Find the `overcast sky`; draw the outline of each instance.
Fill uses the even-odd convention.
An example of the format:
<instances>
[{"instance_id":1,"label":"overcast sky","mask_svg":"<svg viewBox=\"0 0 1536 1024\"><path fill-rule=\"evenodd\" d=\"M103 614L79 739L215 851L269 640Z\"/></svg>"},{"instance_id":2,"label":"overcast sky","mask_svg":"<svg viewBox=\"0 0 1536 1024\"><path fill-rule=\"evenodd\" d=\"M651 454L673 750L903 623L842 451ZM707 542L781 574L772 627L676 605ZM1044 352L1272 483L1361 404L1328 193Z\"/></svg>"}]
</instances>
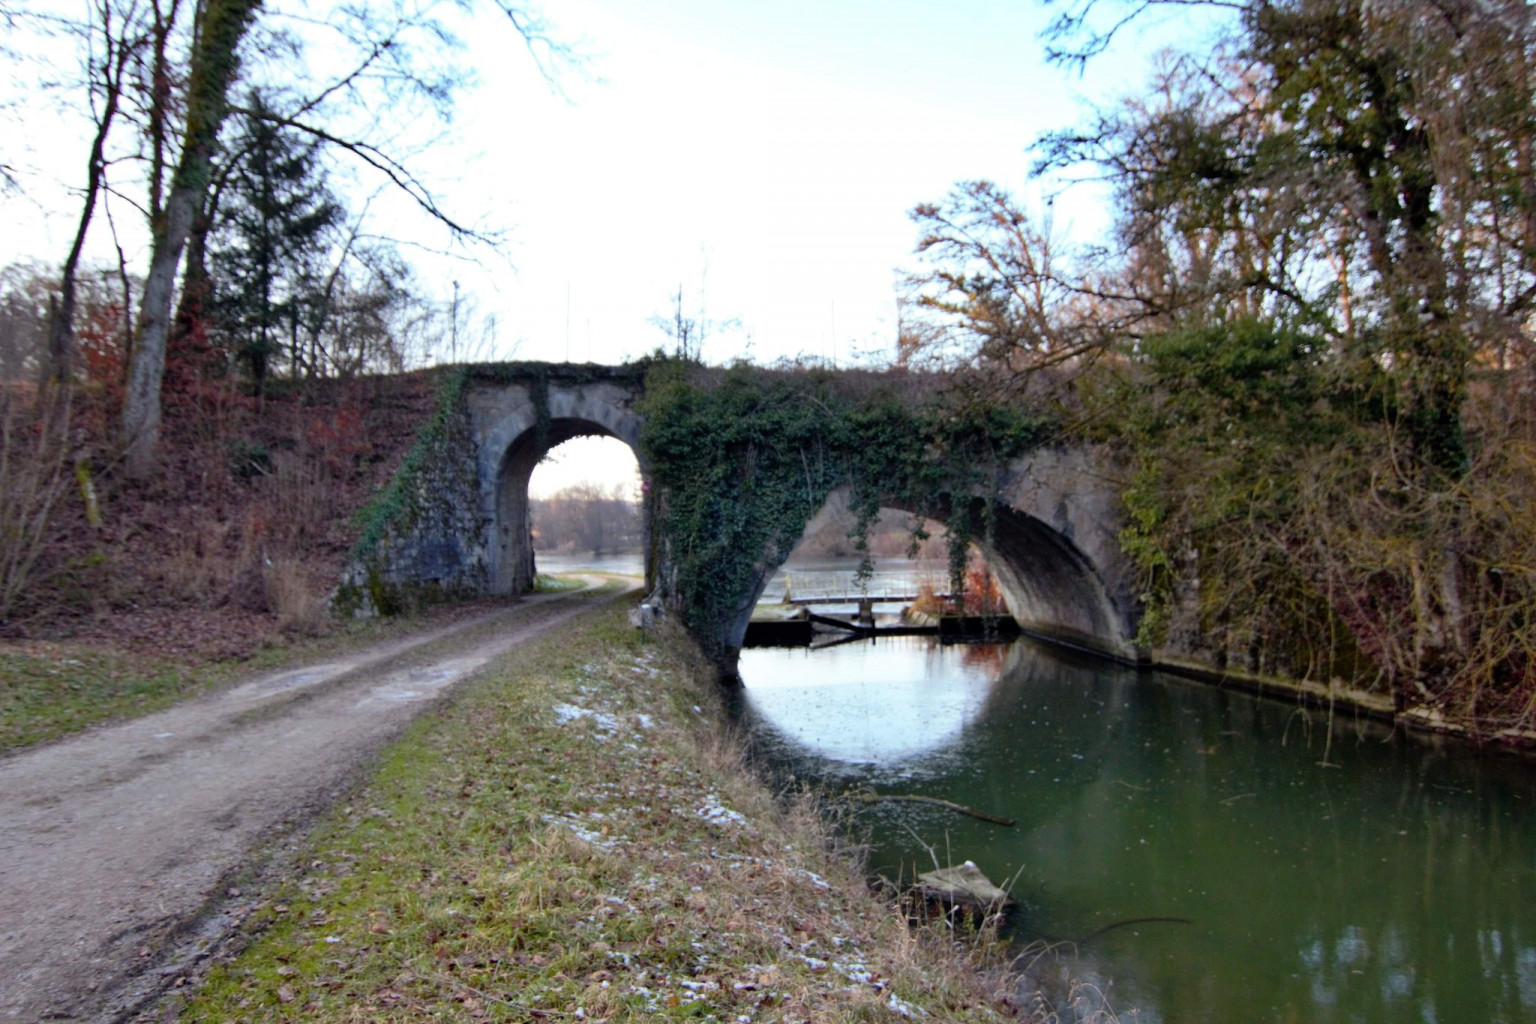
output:
<instances>
[{"instance_id":1,"label":"overcast sky","mask_svg":"<svg viewBox=\"0 0 1536 1024\"><path fill-rule=\"evenodd\" d=\"M895 339L894 284L916 241L907 213L917 203L939 199L957 181L985 177L1028 196L1029 146L1042 132L1080 120L1084 106L1132 91L1143 81L1155 41L1181 34L1177 20L1143 27L1081 79L1044 64L1039 33L1052 10L1036 3L971 0L943 4L913 0L776 0L772 4L709 0L565 0L544 5L554 33L587 53L589 74L563 76L564 98L544 87L509 28L489 18L470 32L464 62L480 82L460 105L452 138L419 164L456 217L508 232L506 251L469 265L415 256L426 283L447 297L454 281L497 321L495 344L472 351L475 357L617 362L642 355L668 341L648 320L671 309L671 296L682 286L687 315L741 324L705 339L703 358L718 364L746 354L760 363L804 354L847 363L890 355ZM40 170L23 198L7 198L0 262L31 256L60 262L76 215L46 172L68 175L84 165L85 138L51 119L27 127L28 164ZM1057 225L1083 238L1102 232L1107 221L1099 196L1084 186L1057 203ZM386 197L375 205L385 228L410 230L411 212ZM130 260L144 261L126 227ZM134 218L120 205L119 227Z\"/></svg>"},{"instance_id":2,"label":"overcast sky","mask_svg":"<svg viewBox=\"0 0 1536 1024\"><path fill-rule=\"evenodd\" d=\"M1147 53L1141 45L1099 63L1082 79L1044 64L1039 33L1050 11L1026 2L935 3L900 0L754 4L677 0L581 0L561 7L557 24L587 39L603 82L574 86L570 105L545 95L499 104L512 90L490 75L470 122L503 127L486 133L477 178L505 200L517 273L498 280L505 341L520 340L517 357L613 361L642 355L667 339L646 320L668 310L669 295L683 287L687 313L740 321L741 329L706 338L703 355L711 363L748 355L758 362L805 354L846 363L890 356L896 337L895 281L917 238L907 212L919 202L939 199L958 181L986 177L1028 197L1042 194L1028 182L1031 143L1043 132L1075 123L1090 102L1132 91L1145 74ZM1082 187L1057 204L1058 226L1084 238L1100 236L1108 222L1097 192ZM547 493L601 461L596 450L584 448L540 470L534 489Z\"/></svg>"},{"instance_id":3,"label":"overcast sky","mask_svg":"<svg viewBox=\"0 0 1536 1024\"><path fill-rule=\"evenodd\" d=\"M508 340L520 336L522 357L615 360L644 354L666 339L646 319L668 310L669 296L682 286L688 313L741 322L741 330L706 340L704 357L717 363L747 352L760 361L805 353L846 362L862 351L891 352L895 335L894 282L916 239L906 212L919 202L938 199L957 181L983 176L1024 191L1031 143L1043 130L1072 123L1078 113L1074 83L1039 60L1043 8L1029 3L808 2L708 3L701 0L586 0L561 6L557 26L587 39L601 83L573 84L571 104L529 92L526 76L510 63L514 88L494 69L464 123L484 127L472 193L498 196L513 231L516 274L498 281ZM1090 202L1070 215L1090 232L1103 227L1102 214Z\"/></svg>"}]
</instances>

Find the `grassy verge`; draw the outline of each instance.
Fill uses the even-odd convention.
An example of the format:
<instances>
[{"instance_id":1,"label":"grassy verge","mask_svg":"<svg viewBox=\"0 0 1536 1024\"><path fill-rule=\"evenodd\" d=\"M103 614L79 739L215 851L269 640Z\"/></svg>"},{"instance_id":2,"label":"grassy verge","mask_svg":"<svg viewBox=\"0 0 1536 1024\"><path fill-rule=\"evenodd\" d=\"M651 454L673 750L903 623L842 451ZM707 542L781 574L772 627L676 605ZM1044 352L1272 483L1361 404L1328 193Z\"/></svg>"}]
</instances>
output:
<instances>
[{"instance_id":1,"label":"grassy verge","mask_svg":"<svg viewBox=\"0 0 1536 1024\"><path fill-rule=\"evenodd\" d=\"M581 580L572 577L540 573L535 577L534 586L534 592L541 593L559 592L578 589L584 585Z\"/></svg>"},{"instance_id":2,"label":"grassy verge","mask_svg":"<svg viewBox=\"0 0 1536 1024\"><path fill-rule=\"evenodd\" d=\"M316 829L303 873L248 918L249 943L183 998L182 1019L195 1021L642 1020L988 1021L1005 1014L974 966L975 951L909 928L901 915L869 893L855 863L830 851L821 822L808 806L786 808L741 769L738 750L724 735L710 672L677 637L648 638L624 624L624 607L612 607L518 651L417 724L383 755L377 774Z\"/></svg>"},{"instance_id":3,"label":"grassy verge","mask_svg":"<svg viewBox=\"0 0 1536 1024\"><path fill-rule=\"evenodd\" d=\"M215 689L250 673L282 668L299 661L337 655L381 639L397 637L418 626L424 628L459 612L453 609L437 609L423 615L415 622L364 620L335 623L325 635L264 646L249 658L219 661L199 661L109 647L99 643L63 641L8 642L0 646L0 755L25 747L58 739L98 724L145 715Z\"/></svg>"}]
</instances>

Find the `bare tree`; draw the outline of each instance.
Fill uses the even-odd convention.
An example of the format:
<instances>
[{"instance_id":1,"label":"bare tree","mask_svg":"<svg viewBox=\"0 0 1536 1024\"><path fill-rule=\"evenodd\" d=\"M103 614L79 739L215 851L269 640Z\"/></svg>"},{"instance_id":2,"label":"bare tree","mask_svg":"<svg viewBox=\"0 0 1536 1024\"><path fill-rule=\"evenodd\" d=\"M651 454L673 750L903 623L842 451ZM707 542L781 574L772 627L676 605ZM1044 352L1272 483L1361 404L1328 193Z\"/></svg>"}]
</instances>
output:
<instances>
[{"instance_id":1,"label":"bare tree","mask_svg":"<svg viewBox=\"0 0 1536 1024\"><path fill-rule=\"evenodd\" d=\"M161 419L161 392L176 273L195 215L207 193L219 131L228 112L227 94L237 72L239 47L256 14L259 0L203 0L198 12L192 50L188 60L188 84L180 155L160 214L151 224L152 248L134 341L122 420L123 438L130 475L145 476L152 470Z\"/></svg>"},{"instance_id":2,"label":"bare tree","mask_svg":"<svg viewBox=\"0 0 1536 1024\"><path fill-rule=\"evenodd\" d=\"M130 471L141 475L151 468L160 420L160 397L177 264L189 239L199 262L189 268L189 281L201 278L202 235L212 228L217 205L208 201L216 174L214 154L232 80L243 58L252 85L274 85L271 104L263 111L245 111L307 136L333 153L345 154L407 196L458 241L494 242L494 234L458 219L444 207L426 181L412 169L409 145L401 146L394 128L418 102L440 119L446 117L457 89L466 82L448 17L477 7L437 0L423 4L338 5L325 20L278 11L259 21L254 0L200 0L187 67L187 87L182 118L182 149L161 211L152 210L153 252L135 338L131 376L123 414L123 432ZM546 80L573 58L569 50L552 41L543 22L526 9L507 0L490 0L490 8L503 16L523 40ZM332 79L294 82L294 69L306 66L297 56L323 36L332 67L339 56L346 70ZM266 75L266 64L274 55L281 58L281 71ZM379 118L381 108L396 110L395 120Z\"/></svg>"},{"instance_id":3,"label":"bare tree","mask_svg":"<svg viewBox=\"0 0 1536 1024\"><path fill-rule=\"evenodd\" d=\"M1149 88L1043 140L1038 170L1083 175L1112 188L1118 220L1111 247L1062 252L1039 223L993 187L975 183L915 212L926 270L915 276L907 338L912 352L943 351L1016 377L1063 354L1113 353L1092 381L1095 437L1118 437L1136 471L1121 490L1129 514L1121 543L1142 571L1145 640L1156 645L1177 632L1267 672L1352 673L1389 691L1400 707L1427 706L1469 722L1530 722L1536 714L1529 652L1536 649L1531 529L1512 511L1530 504L1532 338L1536 336L1535 9L1517 0L1217 0L1069 0L1052 34L1055 57L1069 63L1091 59L1134 19L1152 7L1221 9L1231 16L1213 44L1161 60Z\"/></svg>"},{"instance_id":4,"label":"bare tree","mask_svg":"<svg viewBox=\"0 0 1536 1024\"><path fill-rule=\"evenodd\" d=\"M87 160L86 184L80 205L80 215L73 241L61 271L57 297L50 310L48 360L42 383L50 408L49 417L55 427L62 426L63 394L74 376L74 330L80 262L90 225L106 184L106 143L117 119L133 62L137 61L150 36L139 1L95 0L85 30L88 34L87 79L94 130Z\"/></svg>"},{"instance_id":5,"label":"bare tree","mask_svg":"<svg viewBox=\"0 0 1536 1024\"><path fill-rule=\"evenodd\" d=\"M51 271L38 264L16 264L0 269L0 384L35 379L45 371L50 303L56 291L57 282Z\"/></svg>"}]
</instances>

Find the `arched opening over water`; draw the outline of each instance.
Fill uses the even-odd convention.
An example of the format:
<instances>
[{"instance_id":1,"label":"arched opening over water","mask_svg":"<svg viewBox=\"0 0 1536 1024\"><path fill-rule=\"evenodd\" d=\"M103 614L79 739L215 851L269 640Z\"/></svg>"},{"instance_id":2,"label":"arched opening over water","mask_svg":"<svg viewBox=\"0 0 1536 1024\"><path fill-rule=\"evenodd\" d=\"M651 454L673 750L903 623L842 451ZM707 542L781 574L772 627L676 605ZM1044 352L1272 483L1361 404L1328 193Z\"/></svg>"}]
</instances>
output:
<instances>
[{"instance_id":1,"label":"arched opening over water","mask_svg":"<svg viewBox=\"0 0 1536 1024\"><path fill-rule=\"evenodd\" d=\"M639 455L634 443L639 423L614 425L582 417L555 417L541 427L537 424L527 426L509 442L501 459L496 485L494 534L495 544L495 591L501 593L522 593L532 588L537 570L529 489L535 473L551 453L570 442L579 445L575 455L563 455L549 468L559 474L557 467L578 468L584 465L600 477L592 481L602 487L617 471L617 483L623 484L625 468L622 457L616 458L614 452L627 451L635 474L640 472ZM640 533L642 551L648 534L648 524L641 522ZM595 439L604 439L593 447Z\"/></svg>"},{"instance_id":2,"label":"arched opening over water","mask_svg":"<svg viewBox=\"0 0 1536 1024\"><path fill-rule=\"evenodd\" d=\"M972 546L997 582L1007 614L1025 630L1125 660L1134 660L1130 625L1114 604L1096 566L1068 535L1027 512L999 502L991 508L991 530L972 539ZM772 551L765 557L749 602L739 611L728 637L733 646L740 648L755 605L781 579L780 564L791 562L806 540L855 521L847 488L836 489L806 526L796 547L776 560ZM881 506L890 512L942 522L949 514L948 500L940 500L930 509L903 508L895 502ZM975 498L973 521L982 521L982 499Z\"/></svg>"},{"instance_id":3,"label":"arched opening over water","mask_svg":"<svg viewBox=\"0 0 1536 1024\"><path fill-rule=\"evenodd\" d=\"M949 748L981 711L995 674L986 664L971 665L955 686L935 687L932 657L945 656L932 637L882 637L875 642L819 626L809 647L743 650L738 668L745 689L738 699L772 729L770 741L797 755L853 765L901 763ZM860 615L860 606L847 598L869 596L875 625L890 628L902 621L919 622L951 610L951 586L947 532L942 523L885 506L868 528L867 544L872 572L865 580L857 578L861 555L850 533L858 519L844 501L834 499L815 517L777 571L768 576L760 592L758 620L795 619L808 612L828 618L851 619ZM968 611L1008 615L989 579L985 556L971 544L967 566ZM971 591L991 590L988 597Z\"/></svg>"},{"instance_id":4,"label":"arched opening over water","mask_svg":"<svg viewBox=\"0 0 1536 1024\"><path fill-rule=\"evenodd\" d=\"M837 508L813 521L777 571L769 575L758 596L761 607L781 601L822 601L834 596L866 596L874 600L876 612L896 613L917 598L920 607L936 614L951 595L947 534L944 524L894 508L884 506L869 526L866 544L872 570L868 578L860 580L858 573L862 555L851 533L858 521L852 512ZM971 544L967 566L967 598L973 612L989 577L985 557L979 548ZM988 613L1008 614L993 585Z\"/></svg>"},{"instance_id":5,"label":"arched opening over water","mask_svg":"<svg viewBox=\"0 0 1536 1024\"><path fill-rule=\"evenodd\" d=\"M994 523L989 537L978 537L974 542L994 574L1010 614L1022 628L1053 639L1123 658L1131 651L1131 637L1127 622L1116 610L1096 566L1068 536L1034 516L1003 504L993 508Z\"/></svg>"}]
</instances>

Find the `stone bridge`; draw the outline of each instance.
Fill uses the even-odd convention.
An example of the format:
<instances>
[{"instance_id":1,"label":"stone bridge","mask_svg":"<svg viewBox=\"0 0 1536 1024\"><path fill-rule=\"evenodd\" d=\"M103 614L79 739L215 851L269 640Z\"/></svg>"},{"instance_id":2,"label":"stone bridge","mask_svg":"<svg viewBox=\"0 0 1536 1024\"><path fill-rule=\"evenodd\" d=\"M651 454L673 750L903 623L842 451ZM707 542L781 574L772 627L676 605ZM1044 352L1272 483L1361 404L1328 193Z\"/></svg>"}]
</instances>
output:
<instances>
[{"instance_id":1,"label":"stone bridge","mask_svg":"<svg viewBox=\"0 0 1536 1024\"><path fill-rule=\"evenodd\" d=\"M559 364L496 364L447 370L439 410L390 486L365 513L368 525L336 597L343 608L386 613L425 597L526 593L535 579L527 491L532 470L552 447L577 436L613 436L631 447L648 482L652 476L651 456L642 447L643 419L636 409L646 390L646 366L607 367ZM1009 610L1025 630L1130 662L1142 658L1133 641L1138 616L1130 569L1117 541L1123 515L1113 474L1102 452L1082 447L1040 447L1006 464L997 480L994 518L989 540L976 541L998 581ZM754 604L793 545L774 545L752 561L751 579L739 581L739 599L708 629L718 634L717 656L726 670L733 666ZM665 546L648 542L647 584L675 609L682 598L669 591ZM806 535L849 513L849 489L833 489L804 528ZM934 519L944 514L934 507L909 508L883 501L883 505ZM668 499L652 490L646 503L648 517Z\"/></svg>"}]
</instances>

